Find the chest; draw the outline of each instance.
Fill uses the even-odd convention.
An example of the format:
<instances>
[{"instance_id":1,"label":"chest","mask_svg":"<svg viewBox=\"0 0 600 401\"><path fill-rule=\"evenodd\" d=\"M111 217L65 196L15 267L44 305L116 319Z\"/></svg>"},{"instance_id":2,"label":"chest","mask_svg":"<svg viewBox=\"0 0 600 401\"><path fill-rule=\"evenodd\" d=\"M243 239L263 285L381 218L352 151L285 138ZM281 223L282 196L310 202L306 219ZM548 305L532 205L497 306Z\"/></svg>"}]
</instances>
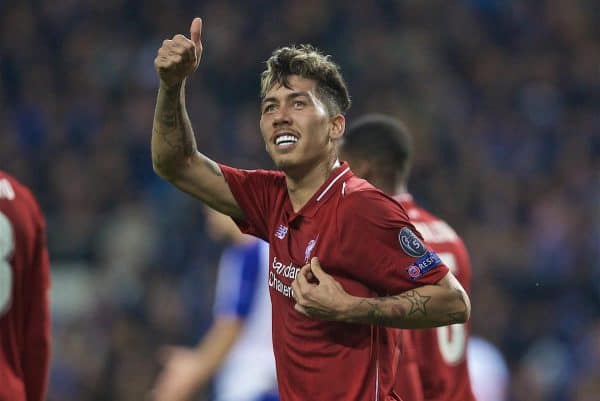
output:
<instances>
[{"instance_id":1,"label":"chest","mask_svg":"<svg viewBox=\"0 0 600 401\"><path fill-rule=\"evenodd\" d=\"M337 225L334 208L326 204L310 216L298 215L290 219L289 214L284 211L275 215L270 225L269 286L274 297L292 299L291 284L296 278L302 266L310 262L312 257L318 257L324 269L329 272L335 269L337 257L336 244L338 240Z\"/></svg>"},{"instance_id":2,"label":"chest","mask_svg":"<svg viewBox=\"0 0 600 401\"><path fill-rule=\"evenodd\" d=\"M322 249L334 249L333 244L337 241L336 222L331 213L318 213L311 217L299 216L289 222L283 213L274 223L270 242L271 246L271 259L276 258L286 264L292 264L300 267L309 262L312 257L323 257Z\"/></svg>"}]
</instances>

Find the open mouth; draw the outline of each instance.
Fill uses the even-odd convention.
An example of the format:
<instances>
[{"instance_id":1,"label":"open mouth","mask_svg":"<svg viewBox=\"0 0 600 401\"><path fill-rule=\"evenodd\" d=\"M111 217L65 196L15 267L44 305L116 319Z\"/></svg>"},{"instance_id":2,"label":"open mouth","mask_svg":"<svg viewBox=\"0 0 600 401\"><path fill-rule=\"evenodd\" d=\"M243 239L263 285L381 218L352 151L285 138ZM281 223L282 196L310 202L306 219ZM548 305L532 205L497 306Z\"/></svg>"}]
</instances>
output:
<instances>
[{"instance_id":1,"label":"open mouth","mask_svg":"<svg viewBox=\"0 0 600 401\"><path fill-rule=\"evenodd\" d=\"M292 146L297 143L299 138L296 136L290 133L284 132L286 133L281 133L276 135L275 140L274 142L277 147L281 147L283 148Z\"/></svg>"}]
</instances>

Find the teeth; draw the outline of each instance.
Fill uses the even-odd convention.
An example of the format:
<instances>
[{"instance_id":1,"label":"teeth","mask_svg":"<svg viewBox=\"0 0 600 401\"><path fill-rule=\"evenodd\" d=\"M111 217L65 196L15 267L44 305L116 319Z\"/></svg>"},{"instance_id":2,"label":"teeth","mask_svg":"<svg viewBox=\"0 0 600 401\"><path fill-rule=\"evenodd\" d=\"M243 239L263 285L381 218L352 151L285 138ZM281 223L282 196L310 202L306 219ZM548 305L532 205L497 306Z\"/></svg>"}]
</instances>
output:
<instances>
[{"instance_id":1,"label":"teeth","mask_svg":"<svg viewBox=\"0 0 600 401\"><path fill-rule=\"evenodd\" d=\"M286 143L295 143L299 140L294 136L290 135L282 135L278 137L277 137L275 141L276 145L278 145Z\"/></svg>"}]
</instances>

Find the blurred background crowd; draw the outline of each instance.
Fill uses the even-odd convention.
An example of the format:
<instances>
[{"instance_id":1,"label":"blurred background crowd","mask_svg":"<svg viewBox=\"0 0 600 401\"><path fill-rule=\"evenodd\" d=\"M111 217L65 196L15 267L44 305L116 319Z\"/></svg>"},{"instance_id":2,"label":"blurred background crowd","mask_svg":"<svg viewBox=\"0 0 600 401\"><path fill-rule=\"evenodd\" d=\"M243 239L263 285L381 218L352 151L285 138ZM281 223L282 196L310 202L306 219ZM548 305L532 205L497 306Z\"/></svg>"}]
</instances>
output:
<instances>
[{"instance_id":1,"label":"blurred background crowd","mask_svg":"<svg viewBox=\"0 0 600 401\"><path fill-rule=\"evenodd\" d=\"M596 401L600 393L600 35L600 3L590 0L542 0L520 1L484 0L329 1L319 0L204 0L3 0L0 9L0 166L34 188L47 216L53 275L53 355L49 401L142 400L159 367L156 351L164 343L193 344L210 322L216 264L222 246L207 237L201 204L164 183L152 171L149 147L157 83L152 61L163 39L188 31L193 15L204 17L204 54L200 67L188 84L188 107L200 149L215 160L246 168L272 167L259 132L259 75L272 49L285 44L310 42L329 54L342 66L354 103L348 120L365 112L387 112L405 120L415 135L417 156L409 189L424 206L448 220L464 237L474 260L472 331L499 346L511 370L510 401Z\"/></svg>"}]
</instances>

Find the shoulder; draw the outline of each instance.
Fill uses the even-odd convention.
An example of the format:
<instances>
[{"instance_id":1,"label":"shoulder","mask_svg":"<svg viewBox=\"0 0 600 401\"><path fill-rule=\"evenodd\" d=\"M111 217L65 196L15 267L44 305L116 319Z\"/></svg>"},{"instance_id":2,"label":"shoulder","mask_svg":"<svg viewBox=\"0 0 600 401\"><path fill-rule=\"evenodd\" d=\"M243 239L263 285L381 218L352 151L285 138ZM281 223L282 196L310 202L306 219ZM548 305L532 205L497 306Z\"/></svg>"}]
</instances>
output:
<instances>
[{"instance_id":1,"label":"shoulder","mask_svg":"<svg viewBox=\"0 0 600 401\"><path fill-rule=\"evenodd\" d=\"M376 187L375 187L367 181L363 179L359 178L355 176L352 176L346 180L343 184L342 197L346 197L350 195L358 193L362 193L372 191L378 191Z\"/></svg>"},{"instance_id":2,"label":"shoulder","mask_svg":"<svg viewBox=\"0 0 600 401\"><path fill-rule=\"evenodd\" d=\"M343 208L359 207L368 211L383 209L393 211L402 211L405 216L404 208L395 200L365 180L353 177L344 183L340 205Z\"/></svg>"},{"instance_id":3,"label":"shoulder","mask_svg":"<svg viewBox=\"0 0 600 401\"><path fill-rule=\"evenodd\" d=\"M395 226L399 223L408 223L408 218L404 209L397 201L369 183L365 180L353 177L344 183L344 188L338 206L338 216L342 218L349 216L359 221L363 221L383 222L387 220L391 220Z\"/></svg>"},{"instance_id":4,"label":"shoulder","mask_svg":"<svg viewBox=\"0 0 600 401\"><path fill-rule=\"evenodd\" d=\"M242 169L233 167L223 164L219 164L221 171L227 175L237 175L255 178L256 179L264 179L268 180L281 181L285 182L285 176L283 172L277 170L255 169Z\"/></svg>"},{"instance_id":5,"label":"shoulder","mask_svg":"<svg viewBox=\"0 0 600 401\"><path fill-rule=\"evenodd\" d=\"M277 191L281 191L282 189L286 189L286 183L284 173L280 171L260 169L252 170L242 169L236 168L222 164L219 164L220 169L223 174L225 179L230 186L241 189L252 189L256 190L260 188Z\"/></svg>"},{"instance_id":6,"label":"shoulder","mask_svg":"<svg viewBox=\"0 0 600 401\"><path fill-rule=\"evenodd\" d=\"M268 179L285 182L285 175L282 171L276 170L257 169L255 170L242 170L250 174L252 174L263 177L267 179Z\"/></svg>"}]
</instances>

